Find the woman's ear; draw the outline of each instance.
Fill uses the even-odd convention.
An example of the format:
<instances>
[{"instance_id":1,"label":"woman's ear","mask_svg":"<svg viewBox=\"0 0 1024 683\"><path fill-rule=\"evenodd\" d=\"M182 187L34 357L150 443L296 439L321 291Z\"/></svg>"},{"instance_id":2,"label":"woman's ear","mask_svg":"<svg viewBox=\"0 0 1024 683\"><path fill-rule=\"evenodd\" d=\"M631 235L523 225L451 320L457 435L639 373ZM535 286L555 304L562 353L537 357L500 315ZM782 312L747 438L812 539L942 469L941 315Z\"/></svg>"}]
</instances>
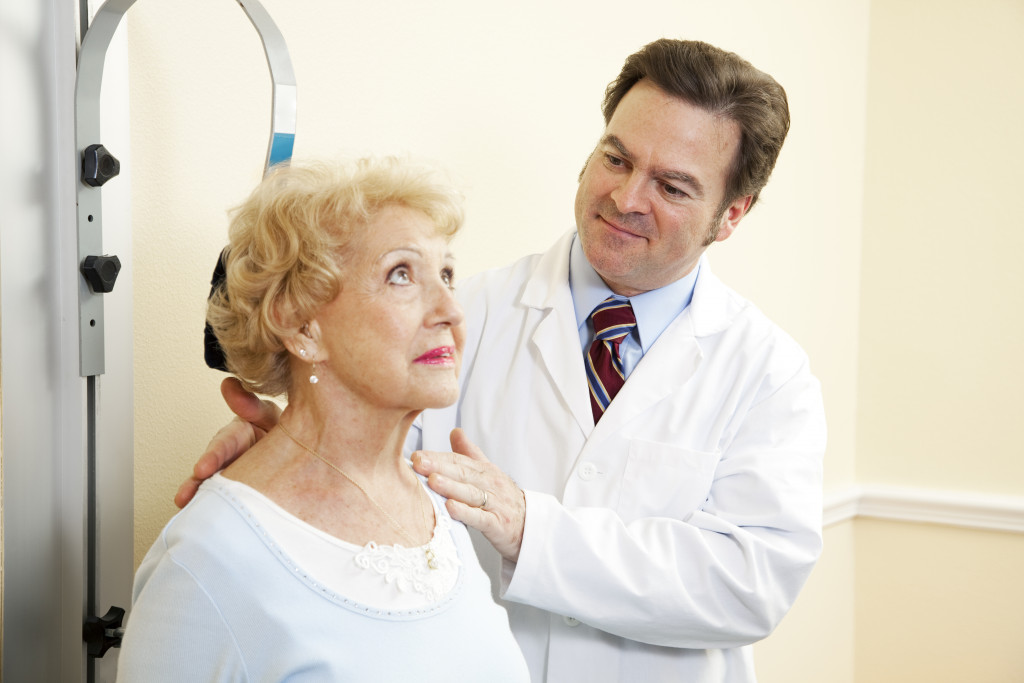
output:
<instances>
[{"instance_id":1,"label":"woman's ear","mask_svg":"<svg viewBox=\"0 0 1024 683\"><path fill-rule=\"evenodd\" d=\"M327 361L326 351L321 345L321 328L315 319L306 323L293 335L283 340L284 347L292 354L301 360L310 363Z\"/></svg>"}]
</instances>

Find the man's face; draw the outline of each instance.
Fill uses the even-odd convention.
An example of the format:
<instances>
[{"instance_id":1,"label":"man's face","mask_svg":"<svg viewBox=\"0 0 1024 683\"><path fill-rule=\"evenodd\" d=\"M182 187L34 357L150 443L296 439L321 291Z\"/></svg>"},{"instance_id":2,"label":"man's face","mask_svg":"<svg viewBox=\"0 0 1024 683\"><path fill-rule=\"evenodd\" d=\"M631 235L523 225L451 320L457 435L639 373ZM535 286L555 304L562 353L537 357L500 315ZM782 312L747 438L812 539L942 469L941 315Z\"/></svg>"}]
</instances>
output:
<instances>
[{"instance_id":1,"label":"man's face","mask_svg":"<svg viewBox=\"0 0 1024 683\"><path fill-rule=\"evenodd\" d=\"M664 286L689 274L707 246L730 236L750 204L750 197L739 198L721 210L729 168L740 144L740 130L733 121L716 116L669 95L647 81L641 80L623 97L582 174L575 202L576 222L584 253L593 267L614 292L628 297Z\"/></svg>"}]
</instances>

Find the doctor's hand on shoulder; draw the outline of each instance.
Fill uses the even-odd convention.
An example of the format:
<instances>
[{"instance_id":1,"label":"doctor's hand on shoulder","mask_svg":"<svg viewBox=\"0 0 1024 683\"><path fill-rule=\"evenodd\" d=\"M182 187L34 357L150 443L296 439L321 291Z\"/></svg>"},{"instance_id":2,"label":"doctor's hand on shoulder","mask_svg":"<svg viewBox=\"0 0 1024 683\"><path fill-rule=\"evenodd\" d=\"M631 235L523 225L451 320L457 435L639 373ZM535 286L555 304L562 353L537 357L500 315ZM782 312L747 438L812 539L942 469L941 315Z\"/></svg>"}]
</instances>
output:
<instances>
[{"instance_id":1,"label":"doctor's hand on shoulder","mask_svg":"<svg viewBox=\"0 0 1024 683\"><path fill-rule=\"evenodd\" d=\"M453 429L450 438L453 452L417 451L412 454L414 469L422 475L427 476L430 487L439 494L448 498L446 506L451 517L480 531L484 536L506 560L517 563L523 538L526 511L525 494L506 473L490 462L479 448L459 429Z\"/></svg>"},{"instance_id":2,"label":"doctor's hand on shoulder","mask_svg":"<svg viewBox=\"0 0 1024 683\"><path fill-rule=\"evenodd\" d=\"M222 396L236 417L216 433L207 446L205 451L194 467L192 477L183 482L173 500L179 508L183 508L194 496L202 482L227 466L245 452L277 424L281 411L279 407L272 402L260 399L254 394L245 390L237 378L229 377L221 382Z\"/></svg>"}]
</instances>

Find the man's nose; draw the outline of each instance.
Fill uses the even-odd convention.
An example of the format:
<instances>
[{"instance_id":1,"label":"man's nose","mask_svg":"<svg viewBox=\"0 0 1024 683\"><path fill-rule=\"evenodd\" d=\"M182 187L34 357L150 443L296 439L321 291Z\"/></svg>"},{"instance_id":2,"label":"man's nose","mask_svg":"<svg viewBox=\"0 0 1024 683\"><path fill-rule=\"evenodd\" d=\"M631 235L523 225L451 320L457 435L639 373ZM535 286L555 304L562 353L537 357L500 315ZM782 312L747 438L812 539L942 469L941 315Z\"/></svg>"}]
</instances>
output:
<instances>
[{"instance_id":1,"label":"man's nose","mask_svg":"<svg viewBox=\"0 0 1024 683\"><path fill-rule=\"evenodd\" d=\"M614 191L610 195L621 213L636 213L647 214L650 209L650 203L647 193L646 183L640 174L634 172L625 177Z\"/></svg>"}]
</instances>

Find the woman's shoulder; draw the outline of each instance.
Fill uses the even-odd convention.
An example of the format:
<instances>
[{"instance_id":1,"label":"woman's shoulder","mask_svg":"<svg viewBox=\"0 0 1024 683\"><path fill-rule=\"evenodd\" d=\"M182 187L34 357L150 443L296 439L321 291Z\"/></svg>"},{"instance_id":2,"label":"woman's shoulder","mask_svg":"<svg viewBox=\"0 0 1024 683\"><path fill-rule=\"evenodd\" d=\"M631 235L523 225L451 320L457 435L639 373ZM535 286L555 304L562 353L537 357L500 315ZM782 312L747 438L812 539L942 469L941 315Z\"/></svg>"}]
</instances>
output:
<instances>
[{"instance_id":1,"label":"woman's shoulder","mask_svg":"<svg viewBox=\"0 0 1024 683\"><path fill-rule=\"evenodd\" d=\"M140 575L148 565L154 565L162 561L172 561L186 566L203 565L214 567L235 564L239 553L249 554L260 545L258 531L253 522L251 513L231 490L230 481L216 474L201 486L193 500L167 523L151 547L139 570Z\"/></svg>"},{"instance_id":2,"label":"woman's shoulder","mask_svg":"<svg viewBox=\"0 0 1024 683\"><path fill-rule=\"evenodd\" d=\"M218 473L203 482L193 500L170 520L164 528L164 534L173 536L188 534L194 526L198 525L202 528L210 528L215 529L221 526L234 526L240 522L244 524L246 510L234 489L239 484Z\"/></svg>"}]
</instances>

